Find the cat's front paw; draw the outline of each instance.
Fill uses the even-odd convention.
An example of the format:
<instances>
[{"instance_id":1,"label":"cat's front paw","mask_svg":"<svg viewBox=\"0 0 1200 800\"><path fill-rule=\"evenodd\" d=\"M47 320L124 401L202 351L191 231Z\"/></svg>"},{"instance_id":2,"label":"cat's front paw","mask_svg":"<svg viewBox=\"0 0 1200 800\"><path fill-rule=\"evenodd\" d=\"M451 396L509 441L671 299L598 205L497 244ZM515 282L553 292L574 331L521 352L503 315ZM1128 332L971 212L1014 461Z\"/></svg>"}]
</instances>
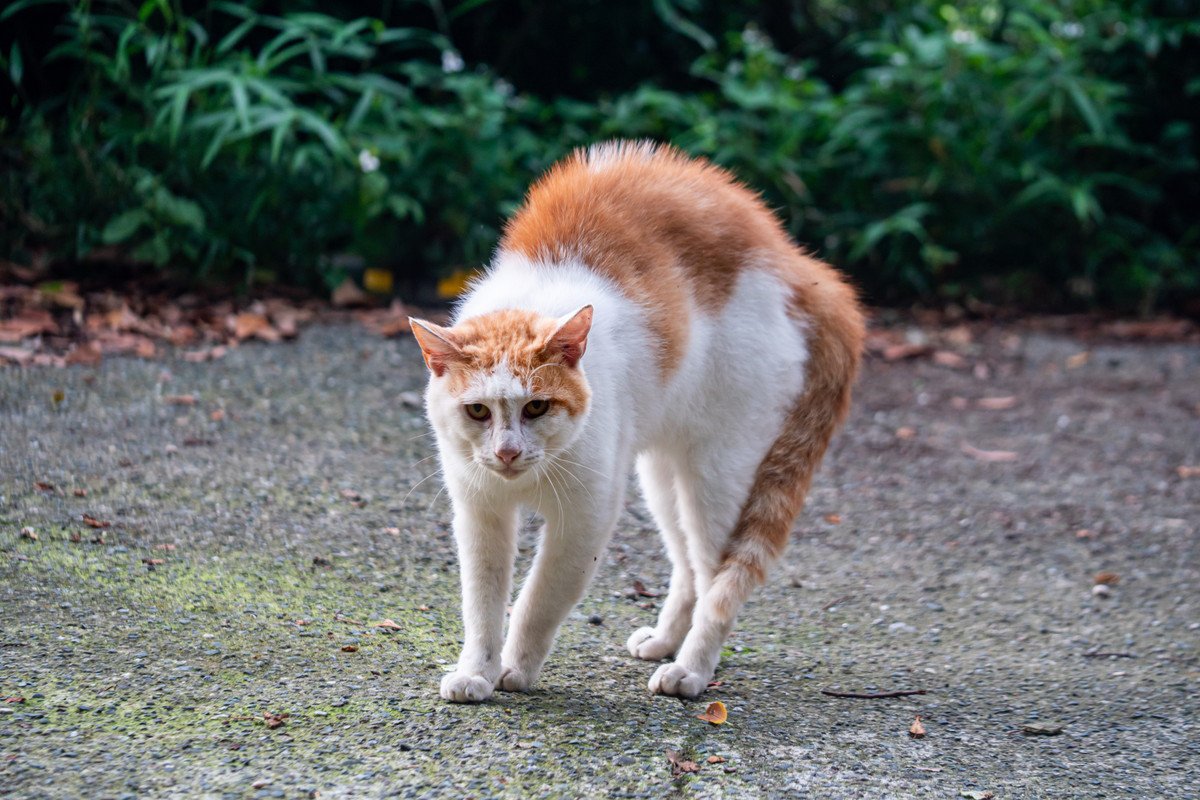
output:
<instances>
[{"instance_id":1,"label":"cat's front paw","mask_svg":"<svg viewBox=\"0 0 1200 800\"><path fill-rule=\"evenodd\" d=\"M630 637L627 643L627 647L632 656L644 660L659 661L674 654L677 644L662 637L656 636L656 630L651 627L643 627L634 632Z\"/></svg>"},{"instance_id":2,"label":"cat's front paw","mask_svg":"<svg viewBox=\"0 0 1200 800\"><path fill-rule=\"evenodd\" d=\"M705 676L691 671L677 663L663 664L651 677L648 686L652 693L688 698L694 698L700 695L706 688L710 676Z\"/></svg>"},{"instance_id":3,"label":"cat's front paw","mask_svg":"<svg viewBox=\"0 0 1200 800\"><path fill-rule=\"evenodd\" d=\"M493 684L481 675L457 671L444 675L440 687L440 696L446 700L459 703L476 703L488 700L493 695Z\"/></svg>"},{"instance_id":4,"label":"cat's front paw","mask_svg":"<svg viewBox=\"0 0 1200 800\"><path fill-rule=\"evenodd\" d=\"M496 688L502 691L513 692L526 692L533 681L525 671L517 667L510 665L504 665L500 676L496 682Z\"/></svg>"}]
</instances>

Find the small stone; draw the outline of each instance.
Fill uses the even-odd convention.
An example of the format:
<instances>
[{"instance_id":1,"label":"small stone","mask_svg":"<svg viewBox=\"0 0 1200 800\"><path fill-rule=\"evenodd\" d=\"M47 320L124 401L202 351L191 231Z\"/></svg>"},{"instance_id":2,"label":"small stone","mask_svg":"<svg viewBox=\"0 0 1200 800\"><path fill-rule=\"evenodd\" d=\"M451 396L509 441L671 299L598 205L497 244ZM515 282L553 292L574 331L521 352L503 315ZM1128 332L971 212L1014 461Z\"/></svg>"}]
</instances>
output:
<instances>
[{"instance_id":1,"label":"small stone","mask_svg":"<svg viewBox=\"0 0 1200 800\"><path fill-rule=\"evenodd\" d=\"M916 633L917 629L913 626L904 622L893 622L888 627L889 633L896 634L909 634Z\"/></svg>"},{"instance_id":2,"label":"small stone","mask_svg":"<svg viewBox=\"0 0 1200 800\"><path fill-rule=\"evenodd\" d=\"M592 625L603 625L603 618L598 615L592 615L588 617L588 623Z\"/></svg>"},{"instance_id":3,"label":"small stone","mask_svg":"<svg viewBox=\"0 0 1200 800\"><path fill-rule=\"evenodd\" d=\"M1110 586L1106 584L1097 584L1092 587L1092 594L1097 597L1104 598L1110 597L1112 594L1112 590Z\"/></svg>"},{"instance_id":4,"label":"small stone","mask_svg":"<svg viewBox=\"0 0 1200 800\"><path fill-rule=\"evenodd\" d=\"M1065 727L1061 724L1049 722L1031 722L1022 725L1022 731L1027 734L1032 735L1053 736L1061 734Z\"/></svg>"}]
</instances>

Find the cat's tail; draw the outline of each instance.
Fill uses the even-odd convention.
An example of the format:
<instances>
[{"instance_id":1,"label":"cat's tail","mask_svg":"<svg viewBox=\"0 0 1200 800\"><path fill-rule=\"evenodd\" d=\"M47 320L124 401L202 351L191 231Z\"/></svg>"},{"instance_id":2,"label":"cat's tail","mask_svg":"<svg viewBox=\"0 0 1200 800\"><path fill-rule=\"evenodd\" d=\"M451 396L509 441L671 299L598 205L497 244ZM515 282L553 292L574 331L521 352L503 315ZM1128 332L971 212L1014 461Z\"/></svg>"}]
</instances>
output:
<instances>
[{"instance_id":1,"label":"cat's tail","mask_svg":"<svg viewBox=\"0 0 1200 800\"><path fill-rule=\"evenodd\" d=\"M718 609L732 616L753 588L763 583L770 567L784 551L793 524L802 508L814 476L831 439L849 412L852 385L858 370L865 333L863 316L853 290L826 266L809 261L810 268L816 265L818 282L806 280L794 289L792 306L796 320L805 329L809 351L804 390L788 414L780 434L756 472L752 488L724 550L713 586Z\"/></svg>"}]
</instances>

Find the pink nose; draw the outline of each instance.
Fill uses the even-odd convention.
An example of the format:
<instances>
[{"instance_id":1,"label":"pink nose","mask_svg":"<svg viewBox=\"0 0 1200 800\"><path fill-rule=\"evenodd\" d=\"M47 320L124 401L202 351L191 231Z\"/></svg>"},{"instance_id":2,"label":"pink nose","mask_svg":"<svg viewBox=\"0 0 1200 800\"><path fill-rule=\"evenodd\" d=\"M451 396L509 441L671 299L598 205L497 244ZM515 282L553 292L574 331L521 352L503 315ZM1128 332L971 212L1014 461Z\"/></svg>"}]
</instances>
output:
<instances>
[{"instance_id":1,"label":"pink nose","mask_svg":"<svg viewBox=\"0 0 1200 800\"><path fill-rule=\"evenodd\" d=\"M495 454L506 466L510 466L514 460L520 456L522 451L518 448L503 447L499 449L495 450Z\"/></svg>"}]
</instances>

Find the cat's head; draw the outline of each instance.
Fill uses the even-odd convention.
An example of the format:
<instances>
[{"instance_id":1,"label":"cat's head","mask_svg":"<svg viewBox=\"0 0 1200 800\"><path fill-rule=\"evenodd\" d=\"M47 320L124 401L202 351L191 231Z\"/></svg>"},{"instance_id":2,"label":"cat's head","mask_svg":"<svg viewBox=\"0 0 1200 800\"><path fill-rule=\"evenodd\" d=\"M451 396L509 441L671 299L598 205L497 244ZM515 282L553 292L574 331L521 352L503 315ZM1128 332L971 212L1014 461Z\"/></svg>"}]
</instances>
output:
<instances>
[{"instance_id":1,"label":"cat's head","mask_svg":"<svg viewBox=\"0 0 1200 800\"><path fill-rule=\"evenodd\" d=\"M591 394L581 366L592 321L592 306L556 319L525 310L502 310L464 320L451 328L416 319L409 320L432 376L427 396L429 418L446 446L456 447L460 455L497 475L512 479L536 474L535 466L569 446L582 428Z\"/></svg>"}]
</instances>

